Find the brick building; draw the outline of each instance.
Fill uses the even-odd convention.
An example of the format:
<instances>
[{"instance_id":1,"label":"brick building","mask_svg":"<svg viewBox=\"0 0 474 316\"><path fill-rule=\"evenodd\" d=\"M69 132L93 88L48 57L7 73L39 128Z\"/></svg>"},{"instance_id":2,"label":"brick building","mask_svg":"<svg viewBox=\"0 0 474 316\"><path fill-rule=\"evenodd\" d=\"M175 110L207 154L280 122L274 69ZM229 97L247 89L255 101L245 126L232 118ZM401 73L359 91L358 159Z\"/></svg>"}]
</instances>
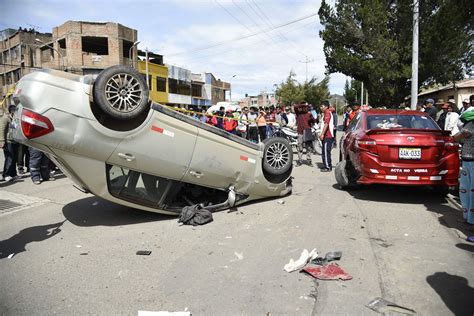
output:
<instances>
[{"instance_id":1,"label":"brick building","mask_svg":"<svg viewBox=\"0 0 474 316\"><path fill-rule=\"evenodd\" d=\"M42 67L49 68L63 69L76 74L92 74L99 73L101 70L113 65L126 64L130 64L129 53L133 43L137 41L137 31L117 23L103 22L68 21L57 27L53 28L52 40L41 45L39 51ZM136 56L136 47L134 47L133 55Z\"/></svg>"},{"instance_id":2,"label":"brick building","mask_svg":"<svg viewBox=\"0 0 474 316\"><path fill-rule=\"evenodd\" d=\"M34 40L38 39L42 41L50 41L53 36L49 33L40 33L33 30L21 29L7 29L0 31L0 85L1 89L0 94L1 99L2 99L20 78L31 71L41 67L40 61L36 58L36 52L37 46Z\"/></svg>"}]
</instances>

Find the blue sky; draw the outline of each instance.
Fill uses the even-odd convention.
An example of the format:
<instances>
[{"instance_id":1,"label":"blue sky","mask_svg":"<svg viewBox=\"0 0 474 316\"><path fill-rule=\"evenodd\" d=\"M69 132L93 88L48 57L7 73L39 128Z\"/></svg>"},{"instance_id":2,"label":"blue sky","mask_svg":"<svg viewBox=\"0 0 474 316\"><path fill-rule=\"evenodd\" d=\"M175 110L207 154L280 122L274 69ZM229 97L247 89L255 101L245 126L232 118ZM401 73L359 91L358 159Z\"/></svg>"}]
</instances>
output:
<instances>
[{"instance_id":1,"label":"blue sky","mask_svg":"<svg viewBox=\"0 0 474 316\"><path fill-rule=\"evenodd\" d=\"M194 72L211 72L217 77L232 84L232 99L238 99L247 94L257 94L262 91L272 92L275 85L285 80L291 69L297 74L297 80L304 82L306 75L306 58L313 61L308 64L308 77L315 76L321 80L324 76L325 59L323 52L323 43L318 34L321 27L318 17L314 16L270 32L262 31L317 13L320 5L320 0L310 1L214 0L122 1L87 0L79 1L54 1L0 0L0 29L35 26L40 32L51 32L53 27L61 24L68 20L85 21L117 22L138 30L139 49L146 49L163 55L166 63L188 68ZM330 87L331 93L342 93L346 77L341 74L331 75ZM262 34L241 40L236 39L258 32ZM201 49L217 43L225 43L209 49Z\"/></svg>"}]
</instances>

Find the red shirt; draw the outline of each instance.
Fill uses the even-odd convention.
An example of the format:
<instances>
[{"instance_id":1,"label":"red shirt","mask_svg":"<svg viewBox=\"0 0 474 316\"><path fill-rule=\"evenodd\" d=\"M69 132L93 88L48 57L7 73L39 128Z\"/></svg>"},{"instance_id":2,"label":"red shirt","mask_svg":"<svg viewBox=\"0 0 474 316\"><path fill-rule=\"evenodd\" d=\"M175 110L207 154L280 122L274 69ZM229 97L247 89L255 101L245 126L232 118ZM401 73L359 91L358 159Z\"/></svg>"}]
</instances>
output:
<instances>
[{"instance_id":1,"label":"red shirt","mask_svg":"<svg viewBox=\"0 0 474 316\"><path fill-rule=\"evenodd\" d=\"M328 127L324 136L324 138L329 138L333 137L332 132L332 130L329 125L332 118L332 114L331 110L327 109L324 113L324 119L323 117L324 127L328 126Z\"/></svg>"},{"instance_id":2,"label":"red shirt","mask_svg":"<svg viewBox=\"0 0 474 316\"><path fill-rule=\"evenodd\" d=\"M297 132L299 135L303 135L303 131L306 129L311 128L311 126L315 121L311 113L303 113L305 114L300 114L296 115Z\"/></svg>"}]
</instances>

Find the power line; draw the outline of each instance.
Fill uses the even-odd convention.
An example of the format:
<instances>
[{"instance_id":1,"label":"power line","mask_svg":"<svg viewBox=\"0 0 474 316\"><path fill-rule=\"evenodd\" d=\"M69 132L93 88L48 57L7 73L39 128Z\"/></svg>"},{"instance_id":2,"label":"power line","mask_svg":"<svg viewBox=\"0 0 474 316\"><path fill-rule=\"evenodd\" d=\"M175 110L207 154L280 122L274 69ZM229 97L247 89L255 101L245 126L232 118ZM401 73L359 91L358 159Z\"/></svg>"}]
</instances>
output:
<instances>
[{"instance_id":1,"label":"power line","mask_svg":"<svg viewBox=\"0 0 474 316\"><path fill-rule=\"evenodd\" d=\"M272 28L267 29L247 35L216 43L208 46L200 47L190 50L179 52L177 53L167 54L168 58L170 56L175 56L184 54L189 53L194 53L197 51L205 50L213 48L238 41L253 37L263 33L269 32L278 29L285 27L289 25L294 24L299 22L310 18L317 15L317 13L313 13L313 14L308 15L279 25Z\"/></svg>"},{"instance_id":2,"label":"power line","mask_svg":"<svg viewBox=\"0 0 474 316\"><path fill-rule=\"evenodd\" d=\"M303 53L299 51L299 49L294 42L294 41L288 38L279 30L277 31L281 38L289 42L293 47L296 51L302 55L304 55ZM274 27L273 23L271 21L264 11L261 8L258 4L258 3L253 0L251 0L254 4L257 9L261 12L266 20L267 20L271 27Z\"/></svg>"},{"instance_id":3,"label":"power line","mask_svg":"<svg viewBox=\"0 0 474 316\"><path fill-rule=\"evenodd\" d=\"M265 43L259 42L261 43L251 43L247 45L243 46L239 46L238 48L228 49L223 50L225 51L219 51L204 55L199 56L193 55L189 55L186 57L184 57L184 59L191 60L199 60L205 58L212 57L218 55L223 55L238 49L239 50L246 49L244 48L250 47L257 48L263 45ZM290 33L299 29L301 29L315 23L315 21L311 21L313 22L310 22L287 31L287 33Z\"/></svg>"}]
</instances>

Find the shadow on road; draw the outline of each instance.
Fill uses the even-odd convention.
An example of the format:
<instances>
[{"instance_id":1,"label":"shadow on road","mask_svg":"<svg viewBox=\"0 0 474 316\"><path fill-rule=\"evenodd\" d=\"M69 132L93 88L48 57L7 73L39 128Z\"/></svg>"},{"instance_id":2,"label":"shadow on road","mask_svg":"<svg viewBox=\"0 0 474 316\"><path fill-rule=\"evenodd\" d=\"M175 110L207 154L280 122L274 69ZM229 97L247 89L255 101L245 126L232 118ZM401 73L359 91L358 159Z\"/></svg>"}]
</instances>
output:
<instances>
[{"instance_id":1,"label":"shadow on road","mask_svg":"<svg viewBox=\"0 0 474 316\"><path fill-rule=\"evenodd\" d=\"M86 227L95 226L117 226L142 223L147 222L165 220L176 220L176 216L164 215L145 211L131 208L113 203L94 197L90 197L75 201L64 206L62 211L66 219L76 226Z\"/></svg>"},{"instance_id":2,"label":"shadow on road","mask_svg":"<svg viewBox=\"0 0 474 316\"><path fill-rule=\"evenodd\" d=\"M474 288L470 287L466 278L444 272L436 272L435 274L431 275L426 278L428 284L436 291L447 307L451 310L454 315L473 315L474 311Z\"/></svg>"},{"instance_id":3,"label":"shadow on road","mask_svg":"<svg viewBox=\"0 0 474 316\"><path fill-rule=\"evenodd\" d=\"M6 240L0 241L0 259L3 259L7 257L11 254L17 254L26 251L25 246L32 242L39 242L47 239L52 237L57 234L61 231L61 227L65 221L56 223L45 225L26 228L20 231L20 232Z\"/></svg>"},{"instance_id":4,"label":"shadow on road","mask_svg":"<svg viewBox=\"0 0 474 316\"><path fill-rule=\"evenodd\" d=\"M460 243L456 244L456 247L467 251L474 252L474 245L472 244L463 243Z\"/></svg>"}]
</instances>

